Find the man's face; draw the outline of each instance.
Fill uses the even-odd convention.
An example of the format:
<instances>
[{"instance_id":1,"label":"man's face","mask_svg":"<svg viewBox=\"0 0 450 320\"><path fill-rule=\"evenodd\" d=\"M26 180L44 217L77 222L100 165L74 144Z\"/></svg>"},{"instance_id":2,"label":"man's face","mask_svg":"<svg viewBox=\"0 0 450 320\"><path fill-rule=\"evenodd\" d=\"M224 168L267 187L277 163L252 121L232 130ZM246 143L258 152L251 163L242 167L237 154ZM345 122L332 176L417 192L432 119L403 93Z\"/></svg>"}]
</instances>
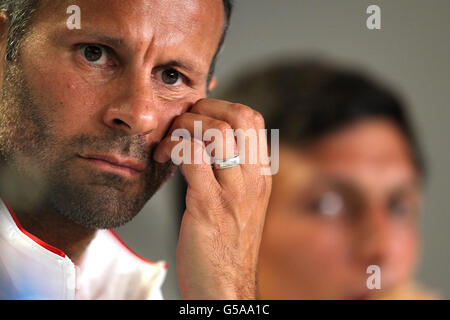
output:
<instances>
[{"instance_id":1,"label":"man's face","mask_svg":"<svg viewBox=\"0 0 450 320\"><path fill-rule=\"evenodd\" d=\"M13 179L6 181L6 188L20 188L22 202L35 209L52 209L80 224L95 228L109 228L118 226L130 220L173 171L172 166L155 163L151 156L153 149L164 136L174 118L183 113L194 103L205 96L209 68L223 30L224 16L222 0L198 0L136 0L131 2L119 0L79 0L71 3L81 7L81 29L69 30L66 25L68 3L44 1L36 14L31 30L24 40L18 62L6 67L2 101L0 105L0 153L4 176L9 174Z\"/></svg>"},{"instance_id":2,"label":"man's face","mask_svg":"<svg viewBox=\"0 0 450 320\"><path fill-rule=\"evenodd\" d=\"M351 125L334 134L327 135L308 148L284 147L280 149L280 170L274 180L261 248L260 280L261 290L265 298L312 299L355 299L370 298L369 294L378 293L385 294L409 281L415 266L418 248L417 215L420 203L420 192L417 171L412 162L411 154L406 140L396 127L388 121L374 119ZM365 284L371 274L365 273L369 265L378 265L381 271L381 290L369 290Z\"/></svg>"}]
</instances>

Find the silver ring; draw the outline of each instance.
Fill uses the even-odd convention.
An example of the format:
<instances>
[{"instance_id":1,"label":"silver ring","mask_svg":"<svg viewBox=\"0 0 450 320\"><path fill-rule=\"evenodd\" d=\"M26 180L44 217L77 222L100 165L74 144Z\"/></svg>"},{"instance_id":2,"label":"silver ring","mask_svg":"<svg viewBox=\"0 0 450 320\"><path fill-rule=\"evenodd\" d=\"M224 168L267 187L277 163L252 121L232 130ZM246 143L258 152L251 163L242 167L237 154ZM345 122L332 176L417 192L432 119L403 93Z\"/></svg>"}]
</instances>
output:
<instances>
[{"instance_id":1,"label":"silver ring","mask_svg":"<svg viewBox=\"0 0 450 320\"><path fill-rule=\"evenodd\" d=\"M238 155L232 158L221 160L214 160L213 165L215 169L222 169L231 168L240 165L240 156Z\"/></svg>"}]
</instances>

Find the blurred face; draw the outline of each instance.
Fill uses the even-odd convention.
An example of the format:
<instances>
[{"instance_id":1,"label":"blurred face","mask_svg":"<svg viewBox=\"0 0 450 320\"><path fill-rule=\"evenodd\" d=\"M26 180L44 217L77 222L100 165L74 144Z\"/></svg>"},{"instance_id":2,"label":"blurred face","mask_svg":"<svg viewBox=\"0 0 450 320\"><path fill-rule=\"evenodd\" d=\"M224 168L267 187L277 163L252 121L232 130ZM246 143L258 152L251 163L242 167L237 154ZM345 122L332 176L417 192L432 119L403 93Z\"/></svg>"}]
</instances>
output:
<instances>
[{"instance_id":1,"label":"blurred face","mask_svg":"<svg viewBox=\"0 0 450 320\"><path fill-rule=\"evenodd\" d=\"M173 170L171 166L158 164L152 160L151 153L155 146L163 137L173 119L206 94L207 78L211 61L217 48L224 24L224 12L221 0L151 0L124 1L120 0L78 0L71 3L81 7L81 29L70 30L66 27L68 2L62 1L43 1L30 32L24 40L19 61L6 67L3 85L3 98L0 104L0 155L3 180L2 190L13 198L15 193L23 210L53 209L80 224L96 228L111 228L125 223L137 213Z\"/></svg>"},{"instance_id":2,"label":"blurred face","mask_svg":"<svg viewBox=\"0 0 450 320\"><path fill-rule=\"evenodd\" d=\"M406 140L395 126L388 121L377 119L358 122L320 140L310 147L301 149L287 146L280 148L280 171L274 178L271 198L267 215L260 256L259 282L261 297L271 299L368 299L374 291L378 294L386 292L410 280L416 261L418 246L417 216L420 203L420 192L418 178ZM370 265L378 265L381 271L381 290L370 290L365 285L370 275L365 272Z\"/></svg>"}]
</instances>

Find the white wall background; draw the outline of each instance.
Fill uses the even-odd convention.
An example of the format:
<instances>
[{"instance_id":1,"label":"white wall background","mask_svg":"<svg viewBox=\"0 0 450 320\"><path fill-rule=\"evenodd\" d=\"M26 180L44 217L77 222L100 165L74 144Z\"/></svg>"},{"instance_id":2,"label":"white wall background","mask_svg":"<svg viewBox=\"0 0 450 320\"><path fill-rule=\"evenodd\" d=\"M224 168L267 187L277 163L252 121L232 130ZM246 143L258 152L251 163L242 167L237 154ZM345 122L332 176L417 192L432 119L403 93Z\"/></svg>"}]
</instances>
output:
<instances>
[{"instance_id":1,"label":"white wall background","mask_svg":"<svg viewBox=\"0 0 450 320\"><path fill-rule=\"evenodd\" d=\"M353 0L236 0L230 31L216 70L219 84L227 85L236 75L259 62L281 59L287 54L320 55L338 62L359 66L385 81L403 95L404 100L409 104L427 159L430 174L426 192L427 199L422 218L423 242L423 253L418 275L419 280L430 288L439 289L446 299L450 297L450 182L450 148L449 144L450 132L450 40L450 0L385 0L381 1ZM163 289L166 299L180 298L176 280L175 259L177 220L180 210L173 192L177 181L173 180L166 185L149 203L138 217L117 232L140 254L154 260L165 259L169 264L168 278ZM366 27L366 9L372 3L381 7L381 30L370 31Z\"/></svg>"}]
</instances>

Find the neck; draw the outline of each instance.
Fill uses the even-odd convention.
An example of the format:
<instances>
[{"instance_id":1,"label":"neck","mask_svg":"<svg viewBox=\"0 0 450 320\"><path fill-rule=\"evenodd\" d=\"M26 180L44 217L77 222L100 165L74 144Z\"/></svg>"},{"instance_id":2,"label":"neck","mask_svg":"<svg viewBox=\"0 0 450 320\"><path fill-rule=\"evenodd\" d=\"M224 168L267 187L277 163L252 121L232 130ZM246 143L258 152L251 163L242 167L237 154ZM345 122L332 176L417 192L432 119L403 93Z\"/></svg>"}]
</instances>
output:
<instances>
[{"instance_id":1,"label":"neck","mask_svg":"<svg viewBox=\"0 0 450 320\"><path fill-rule=\"evenodd\" d=\"M74 264L79 264L82 256L90 242L95 235L96 230L84 227L74 223L56 212L50 210L40 209L31 211L25 209L16 201L21 199L17 197L10 197L3 193L5 201L6 200L24 229L44 242L61 250L71 259Z\"/></svg>"}]
</instances>

